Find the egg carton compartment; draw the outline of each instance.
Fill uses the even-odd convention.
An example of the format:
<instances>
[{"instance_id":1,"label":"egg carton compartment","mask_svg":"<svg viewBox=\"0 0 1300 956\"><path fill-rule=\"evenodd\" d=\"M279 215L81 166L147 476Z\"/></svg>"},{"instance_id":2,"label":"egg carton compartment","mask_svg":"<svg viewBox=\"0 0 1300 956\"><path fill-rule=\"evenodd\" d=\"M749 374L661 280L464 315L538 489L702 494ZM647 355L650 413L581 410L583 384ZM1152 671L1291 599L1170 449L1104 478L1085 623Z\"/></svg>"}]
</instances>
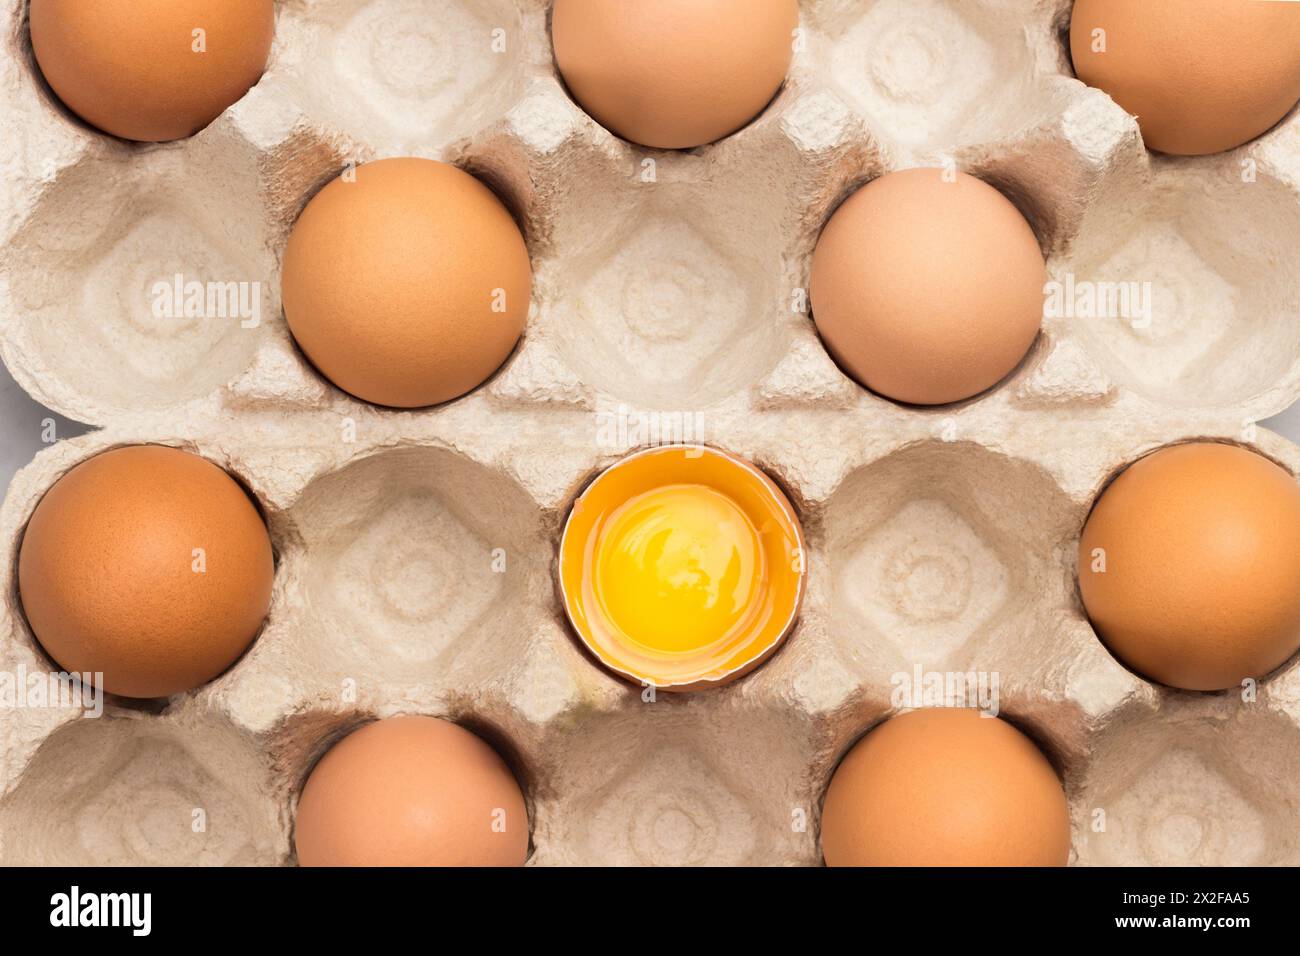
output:
<instances>
[{"instance_id":1,"label":"egg carton compartment","mask_svg":"<svg viewBox=\"0 0 1300 956\"><path fill-rule=\"evenodd\" d=\"M1054 31L1063 0L977 0L970 2L887 0L829 0L805 5L805 26L810 34L809 51L823 69L827 80L867 121L874 136L900 161L923 158L938 151L1005 141L1038 124L1047 123L1067 106L1073 89L1062 81L1061 54Z\"/></svg>"},{"instance_id":2,"label":"egg carton compartment","mask_svg":"<svg viewBox=\"0 0 1300 956\"><path fill-rule=\"evenodd\" d=\"M1293 822L1299 797L1295 776L1284 769L1294 767L1300 752L1294 717L1265 707L1244 707L1217 700L1178 699L1166 702L1158 714L1124 715L1099 736L1073 804L1077 852L1082 864L1164 866L1298 865L1300 851Z\"/></svg>"},{"instance_id":3,"label":"egg carton compartment","mask_svg":"<svg viewBox=\"0 0 1300 956\"><path fill-rule=\"evenodd\" d=\"M241 375L280 323L278 291L250 278L274 273L263 208L256 198L257 158L245 145L208 139L209 150L187 156L174 149L144 153L121 165L96 158L65 170L47 190L39 207L11 242L3 296L16 320L6 333L6 346L38 358L41 364L29 370L43 384L36 394L44 400L94 419L132 409L201 399ZM214 300L229 314L210 315L207 294L193 304L182 290L197 275L223 284Z\"/></svg>"},{"instance_id":4,"label":"egg carton compartment","mask_svg":"<svg viewBox=\"0 0 1300 956\"><path fill-rule=\"evenodd\" d=\"M303 706L319 699L338 701L350 692L363 704L377 694L379 703L403 693L418 695L488 684L528 659L531 644L546 637L539 622L549 614L551 548L543 532L543 513L519 485L496 469L440 447L383 448L313 480L291 507L272 518L282 544L280 578L270 625L250 654L249 669L230 676L229 703L243 723L256 729L273 724L282 708ZM268 699L267 682L282 692Z\"/></svg>"},{"instance_id":5,"label":"egg carton compartment","mask_svg":"<svg viewBox=\"0 0 1300 956\"><path fill-rule=\"evenodd\" d=\"M183 143L138 147L90 131L54 103L24 50L23 1L7 2L0 100L19 122L0 147L0 351L19 383L45 404L106 429L50 448L16 478L0 511L1 659L7 671L51 669L20 612L14 573L22 529L43 492L77 462L116 445L160 441L203 454L243 480L263 508L278 558L271 615L246 656L210 685L162 703L110 700L103 720L70 709L15 710L0 723L0 861L17 862L292 863L292 818L303 780L327 746L364 720L399 713L441 714L470 726L504 751L529 800L533 864L817 864L820 799L837 762L861 734L904 706L895 693L917 674L998 676L1001 714L1034 737L1061 771L1074 814L1074 863L1297 862L1291 830L1300 794L1260 768L1295 763L1300 670L1294 660L1260 684L1258 702L1168 690L1128 673L1094 637L1074 588L1074 546L1093 499L1116 470L1162 444L1195 437L1240 442L1300 473L1300 449L1250 424L1299 397L1295 267L1286 245L1300 215L1300 120L1224 157L1184 162L1148 156L1132 117L1073 79L1060 35L1066 0L803 2L803 36L786 86L753 124L714 145L680 154L635 148L603 130L573 103L553 69L544 0L286 0L278 5L276 45L264 80L208 129ZM451 160L484 179L516 214L534 259L535 290L526 335L504 368L473 395L437 408L406 412L367 407L324 381L296 349L280 316L278 261L295 218L314 192L349 163L405 153ZM654 700L597 667L570 632L553 582L558 538L571 501L600 469L648 442L645 421L751 459L783 488L801 517L810 549L807 595L798 625L772 660L733 686ZM1054 279L1152 282L1153 326L1137 331L1114 319L1052 319L1018 370L978 399L935 409L904 408L859 388L826 355L806 309L809 261L823 223L857 186L891 169L949 163L997 185L1034 226ZM173 278L257 283L262 322L154 317L154 284ZM187 839L194 808L211 809L209 834ZM1221 847L1239 825L1250 849L1250 861ZM1095 808L1107 809L1108 831L1091 830Z\"/></svg>"},{"instance_id":6,"label":"egg carton compartment","mask_svg":"<svg viewBox=\"0 0 1300 956\"><path fill-rule=\"evenodd\" d=\"M271 778L270 763L250 735L242 734L219 714L192 706L161 717L128 712L102 718L71 719L42 742L21 780L0 805L3 860L6 865L157 865L269 865L285 856L285 828L274 804L264 798Z\"/></svg>"},{"instance_id":7,"label":"egg carton compartment","mask_svg":"<svg viewBox=\"0 0 1300 956\"><path fill-rule=\"evenodd\" d=\"M544 783L551 798L539 801L534 822L535 862L540 865L574 864L656 866L815 863L818 858L812 823L815 813L807 767L808 729L799 714L759 705L741 694L721 705L698 697L682 700L661 698L652 704L633 703L565 739L563 750L552 759Z\"/></svg>"},{"instance_id":8,"label":"egg carton compartment","mask_svg":"<svg viewBox=\"0 0 1300 956\"><path fill-rule=\"evenodd\" d=\"M535 64L550 52L537 41L545 35L545 4L537 0L451 0L433 8L419 0L294 0L281 4L277 24L277 55L259 94L281 100L312 121L387 155L421 155L472 134L504 114L521 98Z\"/></svg>"},{"instance_id":9,"label":"egg carton compartment","mask_svg":"<svg viewBox=\"0 0 1300 956\"><path fill-rule=\"evenodd\" d=\"M518 369L512 369L492 391L504 397L512 391L533 398L520 383L528 367L562 363L572 381L583 383L574 403L589 408L600 399L659 409L703 408L745 393L754 381L767 375L789 351L793 329L803 322L791 309L792 274L784 268L784 234L791 224L785 199L756 203L748 193L782 181L765 147L705 169L696 157L667 154L649 159L643 173L635 174L633 156L576 155L555 187L566 195L542 225L556 254L542 256L537 264L536 298L540 306L531 320ZM773 141L776 137L769 124L751 135ZM591 197L582 203L575 201L580 192Z\"/></svg>"},{"instance_id":10,"label":"egg carton compartment","mask_svg":"<svg viewBox=\"0 0 1300 956\"><path fill-rule=\"evenodd\" d=\"M1051 630L1071 586L1063 556L1074 532L1073 509L1048 475L1030 465L999 457L971 444L937 442L910 446L853 474L832 497L825 519L828 530L827 565L833 582L837 632L868 648L892 647L907 665L933 656L956 662L963 656L982 657L981 644L993 634L1017 633L1029 638Z\"/></svg>"},{"instance_id":11,"label":"egg carton compartment","mask_svg":"<svg viewBox=\"0 0 1300 956\"><path fill-rule=\"evenodd\" d=\"M1075 337L1092 359L1126 387L1152 401L1172 405L1247 408L1265 416L1284 409L1294 397L1299 368L1294 317L1300 310L1300 270L1290 249L1300 229L1300 195L1294 178L1251 158L1231 157L1208 163L1192 164L1161 161L1139 182L1113 183L1089 210L1068 254L1051 263L1055 282L1086 281L1136 289L1145 309L1125 315L1053 319L1052 327L1065 342Z\"/></svg>"}]
</instances>

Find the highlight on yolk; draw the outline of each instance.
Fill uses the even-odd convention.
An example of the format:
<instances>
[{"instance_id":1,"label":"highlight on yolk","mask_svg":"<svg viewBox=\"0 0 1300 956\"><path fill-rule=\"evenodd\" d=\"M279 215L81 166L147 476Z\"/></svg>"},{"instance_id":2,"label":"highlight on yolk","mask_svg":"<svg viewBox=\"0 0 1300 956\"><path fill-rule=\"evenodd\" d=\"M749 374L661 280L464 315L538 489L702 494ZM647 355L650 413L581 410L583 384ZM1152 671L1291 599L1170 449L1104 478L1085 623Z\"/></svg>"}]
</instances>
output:
<instances>
[{"instance_id":1,"label":"highlight on yolk","mask_svg":"<svg viewBox=\"0 0 1300 956\"><path fill-rule=\"evenodd\" d=\"M764 586L766 563L757 531L745 514L728 497L704 485L675 484L644 493L616 508L597 535L594 556L596 597L608 618L620 625L625 636L643 650L681 652L705 650L719 638L748 624L758 607L754 600Z\"/></svg>"},{"instance_id":2,"label":"highlight on yolk","mask_svg":"<svg viewBox=\"0 0 1300 956\"><path fill-rule=\"evenodd\" d=\"M670 446L633 454L602 473L576 501L561 542L560 579L566 611L580 638L604 665L631 680L669 690L688 690L728 682L753 669L776 649L793 624L802 595L805 571L802 532L788 500L766 476L746 462L704 446Z\"/></svg>"}]
</instances>

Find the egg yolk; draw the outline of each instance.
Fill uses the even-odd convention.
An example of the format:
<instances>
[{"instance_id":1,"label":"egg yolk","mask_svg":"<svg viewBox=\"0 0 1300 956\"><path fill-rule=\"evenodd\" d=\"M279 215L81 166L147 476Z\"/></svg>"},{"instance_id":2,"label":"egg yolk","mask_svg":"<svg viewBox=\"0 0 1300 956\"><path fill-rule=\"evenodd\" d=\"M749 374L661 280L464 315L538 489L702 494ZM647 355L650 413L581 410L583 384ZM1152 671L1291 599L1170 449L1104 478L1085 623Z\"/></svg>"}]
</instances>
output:
<instances>
[{"instance_id":1,"label":"egg yolk","mask_svg":"<svg viewBox=\"0 0 1300 956\"><path fill-rule=\"evenodd\" d=\"M693 484L670 484L635 496L609 513L593 542L592 564L595 595L608 621L631 643L655 653L693 653L723 642L745 627L759 610L767 574L766 560L757 529L732 499L710 487Z\"/></svg>"}]
</instances>

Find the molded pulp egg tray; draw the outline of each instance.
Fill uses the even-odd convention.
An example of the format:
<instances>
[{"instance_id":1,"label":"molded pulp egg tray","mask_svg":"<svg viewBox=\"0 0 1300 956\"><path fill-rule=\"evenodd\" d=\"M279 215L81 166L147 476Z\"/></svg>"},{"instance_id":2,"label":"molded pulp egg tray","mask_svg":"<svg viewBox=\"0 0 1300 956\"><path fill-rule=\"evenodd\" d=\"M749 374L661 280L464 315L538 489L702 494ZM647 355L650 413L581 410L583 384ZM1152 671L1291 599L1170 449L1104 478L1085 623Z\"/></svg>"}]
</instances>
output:
<instances>
[{"instance_id":1,"label":"molded pulp egg tray","mask_svg":"<svg viewBox=\"0 0 1300 956\"><path fill-rule=\"evenodd\" d=\"M863 732L899 709L897 674L968 672L999 675L1001 714L1035 738L1060 771L1072 806L1074 864L1300 864L1300 669L1294 661L1259 684L1258 699L1168 690L1138 678L1112 659L1086 622L1075 585L1076 540L1095 494L1125 464L1166 443L1202 437L1244 444L1297 472L1300 449L1253 424L1300 398L1300 118L1231 153L1188 160L1150 154L1126 112L1073 77L1065 42L1069 0L804 0L799 48L786 86L756 122L712 146L681 153L637 149L603 130L569 99L553 67L545 0L283 0L269 71L248 95L193 139L159 146L130 145L84 127L55 102L33 65L22 0L5 0L0 88L0 322L5 363L33 398L100 430L52 445L16 477L2 509L0 669L50 671L17 602L15 559L24 526L41 495L73 465L115 445L150 442L193 449L246 483L266 513L279 561L269 621L246 657L210 685L162 702L109 699L103 720L70 708L11 709L0 721L0 860L6 863L291 864L294 805L308 770L329 744L370 717L415 712L447 716L485 735L512 763L528 796L533 864L817 864L821 797L838 759ZM311 195L350 163L403 154L447 159L483 178L517 214L537 275L526 336L503 369L472 395L432 410L388 411L358 402L325 382L294 347L280 310L278 262L291 226ZM808 594L796 629L768 664L728 687L653 699L596 666L569 632L554 582L557 542L571 502L598 470L666 431L748 457L784 487L808 533ZM803 303L813 245L830 212L860 184L892 169L950 164L989 181L1016 203L1039 235L1053 278L1152 282L1152 320L1051 318L1023 365L990 393L953 407L906 409L856 386L826 355ZM149 288L178 274L206 281L260 281L261 320L155 318Z\"/></svg>"}]
</instances>

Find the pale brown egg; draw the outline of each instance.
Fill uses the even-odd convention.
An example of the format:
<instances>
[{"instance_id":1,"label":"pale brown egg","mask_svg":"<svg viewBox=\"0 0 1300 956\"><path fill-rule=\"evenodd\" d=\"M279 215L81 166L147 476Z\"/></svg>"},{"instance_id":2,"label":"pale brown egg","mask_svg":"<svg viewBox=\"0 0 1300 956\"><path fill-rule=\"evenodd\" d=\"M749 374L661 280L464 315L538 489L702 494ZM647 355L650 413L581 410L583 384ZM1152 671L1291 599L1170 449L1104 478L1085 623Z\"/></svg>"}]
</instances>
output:
<instances>
[{"instance_id":1,"label":"pale brown egg","mask_svg":"<svg viewBox=\"0 0 1300 956\"><path fill-rule=\"evenodd\" d=\"M336 743L311 771L298 805L294 838L299 863L303 866L517 866L525 863L529 838L527 813L520 787L502 758L478 736L452 723L427 716L400 716L367 724Z\"/></svg>"},{"instance_id":2,"label":"pale brown egg","mask_svg":"<svg viewBox=\"0 0 1300 956\"><path fill-rule=\"evenodd\" d=\"M1232 149L1258 137L1276 124L1300 101L1300 3L1275 0L1075 0L1069 38L1075 70L1081 80L1108 93L1123 109L1136 116L1148 148L1179 155L1201 155Z\"/></svg>"},{"instance_id":3,"label":"pale brown egg","mask_svg":"<svg viewBox=\"0 0 1300 956\"><path fill-rule=\"evenodd\" d=\"M292 230L283 261L283 298L286 320L299 346L320 372L344 391L376 405L410 408L434 405L459 397L486 381L507 359L521 335L530 305L532 277L528 250L514 219L493 193L474 177L446 163L410 158L370 162L329 184L309 202Z\"/></svg>"},{"instance_id":4,"label":"pale brown egg","mask_svg":"<svg viewBox=\"0 0 1300 956\"><path fill-rule=\"evenodd\" d=\"M634 144L663 149L688 149L708 144L737 131L758 116L781 88L791 61L799 12L797 0L656 0L652 3L602 0L557 0L553 9L552 31L556 65L575 100L601 125Z\"/></svg>"},{"instance_id":5,"label":"pale brown egg","mask_svg":"<svg viewBox=\"0 0 1300 956\"><path fill-rule=\"evenodd\" d=\"M19 557L19 589L23 610L37 640L59 667L71 673L103 673L102 687L112 693L135 698L159 698L192 689L218 676L241 656L257 634L269 607L274 572L272 547L262 517L245 490L221 468L199 456L163 446L129 446L108 451L82 462L59 479L39 501L22 538Z\"/></svg>"},{"instance_id":6,"label":"pale brown egg","mask_svg":"<svg viewBox=\"0 0 1300 956\"><path fill-rule=\"evenodd\" d=\"M1086 611L1098 636L1121 662L1147 678L1177 688L1206 691L1238 686L1246 678L1262 678L1300 650L1300 487L1288 472L1264 457L1242 448L1218 443L1187 443L1160 449L1129 466L1101 493L1086 523L1079 544L1079 587Z\"/></svg>"},{"instance_id":7,"label":"pale brown egg","mask_svg":"<svg viewBox=\"0 0 1300 956\"><path fill-rule=\"evenodd\" d=\"M125 139L156 142L188 137L207 126L258 82L265 68L274 35L274 4L268 0L30 0L30 28L33 50L42 73L57 96L70 110L95 127Z\"/></svg>"},{"instance_id":8,"label":"pale brown egg","mask_svg":"<svg viewBox=\"0 0 1300 956\"><path fill-rule=\"evenodd\" d=\"M1035 233L1015 206L995 188L965 173L946 174L940 169L912 169L884 175L858 190L831 216L813 255L810 296L816 326L828 350L846 373L871 390L899 402L923 405L945 404L971 398L998 383L1020 363L1037 336L1042 321L1046 268Z\"/></svg>"},{"instance_id":9,"label":"pale brown egg","mask_svg":"<svg viewBox=\"0 0 1300 956\"><path fill-rule=\"evenodd\" d=\"M909 712L880 724L854 745L834 773L822 810L821 841L824 858L828 866L1063 866L1069 861L1070 829L1068 805L1057 774L1036 744L1006 721L965 708L935 708Z\"/></svg>"}]
</instances>

